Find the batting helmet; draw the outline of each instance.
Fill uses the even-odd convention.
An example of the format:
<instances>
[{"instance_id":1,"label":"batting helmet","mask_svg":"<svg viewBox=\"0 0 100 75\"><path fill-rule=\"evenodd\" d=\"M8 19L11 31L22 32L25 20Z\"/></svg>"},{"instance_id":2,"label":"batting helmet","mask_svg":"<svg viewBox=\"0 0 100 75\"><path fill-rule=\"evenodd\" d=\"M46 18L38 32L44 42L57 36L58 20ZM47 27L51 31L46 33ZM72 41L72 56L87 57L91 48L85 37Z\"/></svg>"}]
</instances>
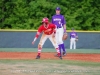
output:
<instances>
[{"instance_id":1,"label":"batting helmet","mask_svg":"<svg viewBox=\"0 0 100 75\"><path fill-rule=\"evenodd\" d=\"M49 21L49 19L45 17L45 18L42 19L42 23L48 23Z\"/></svg>"}]
</instances>

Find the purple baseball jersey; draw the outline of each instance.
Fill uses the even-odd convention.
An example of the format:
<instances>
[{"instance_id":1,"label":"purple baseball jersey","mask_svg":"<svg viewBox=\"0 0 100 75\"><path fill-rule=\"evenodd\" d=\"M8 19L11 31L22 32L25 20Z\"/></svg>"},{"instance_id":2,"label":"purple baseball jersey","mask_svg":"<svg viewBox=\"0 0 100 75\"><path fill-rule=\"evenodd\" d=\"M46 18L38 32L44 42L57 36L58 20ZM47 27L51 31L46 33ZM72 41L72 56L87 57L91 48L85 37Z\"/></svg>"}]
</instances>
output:
<instances>
[{"instance_id":1,"label":"purple baseball jersey","mask_svg":"<svg viewBox=\"0 0 100 75\"><path fill-rule=\"evenodd\" d=\"M66 22L64 16L60 14L61 15L56 15L52 16L52 21L51 22L56 25L56 26L61 28L65 23L66 25Z\"/></svg>"},{"instance_id":2,"label":"purple baseball jersey","mask_svg":"<svg viewBox=\"0 0 100 75\"><path fill-rule=\"evenodd\" d=\"M71 32L70 34L70 38L76 38L77 34L76 32Z\"/></svg>"}]
</instances>

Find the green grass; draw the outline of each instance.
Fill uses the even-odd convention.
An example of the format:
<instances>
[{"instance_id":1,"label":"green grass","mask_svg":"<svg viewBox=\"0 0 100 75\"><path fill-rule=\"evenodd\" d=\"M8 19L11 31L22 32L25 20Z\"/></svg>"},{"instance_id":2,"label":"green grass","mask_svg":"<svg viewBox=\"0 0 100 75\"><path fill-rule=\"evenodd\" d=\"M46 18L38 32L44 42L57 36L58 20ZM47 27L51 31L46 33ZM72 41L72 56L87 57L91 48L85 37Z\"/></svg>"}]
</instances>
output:
<instances>
[{"instance_id":1,"label":"green grass","mask_svg":"<svg viewBox=\"0 0 100 75\"><path fill-rule=\"evenodd\" d=\"M3 69L0 69L0 73L1 73L0 75L7 75L5 74L10 75L14 75L12 74L17 75L19 75L17 74L22 75L100 75L100 63L90 62L75 61L63 60L17 60L3 59L5 60L0 60L0 67ZM5 71L7 72L4 72Z\"/></svg>"},{"instance_id":2,"label":"green grass","mask_svg":"<svg viewBox=\"0 0 100 75\"><path fill-rule=\"evenodd\" d=\"M87 62L83 61L69 60L53 60L49 59L51 60L48 59L44 60L46 59L43 60L39 59L41 60L37 60L33 59L35 60L29 59L31 60L25 59L21 59L23 60L18 59L16 60L6 59L2 59L1 58L0 63L11 64L15 64L19 62L30 63L28 64L39 63L37 62L42 63L55 63L53 64L57 63L59 64L63 64L67 65L65 64L69 65L73 65L86 66L97 66L98 67L99 66L100 68L100 62Z\"/></svg>"},{"instance_id":3,"label":"green grass","mask_svg":"<svg viewBox=\"0 0 100 75\"><path fill-rule=\"evenodd\" d=\"M37 52L37 48L0 48L0 51L11 52ZM100 50L98 49L78 49L74 50L66 49L67 51L67 53L100 53ZM42 52L55 52L57 51L53 48L43 48Z\"/></svg>"}]
</instances>

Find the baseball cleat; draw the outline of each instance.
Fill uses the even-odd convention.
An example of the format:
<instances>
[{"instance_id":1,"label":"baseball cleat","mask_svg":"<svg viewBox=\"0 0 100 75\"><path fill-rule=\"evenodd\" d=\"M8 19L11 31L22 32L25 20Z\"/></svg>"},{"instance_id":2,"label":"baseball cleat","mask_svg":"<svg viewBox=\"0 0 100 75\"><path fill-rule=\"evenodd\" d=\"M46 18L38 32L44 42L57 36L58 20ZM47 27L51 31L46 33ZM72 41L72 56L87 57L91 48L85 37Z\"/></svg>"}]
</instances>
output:
<instances>
[{"instance_id":1,"label":"baseball cleat","mask_svg":"<svg viewBox=\"0 0 100 75\"><path fill-rule=\"evenodd\" d=\"M40 57L41 56L37 55L36 59L40 59Z\"/></svg>"},{"instance_id":2,"label":"baseball cleat","mask_svg":"<svg viewBox=\"0 0 100 75\"><path fill-rule=\"evenodd\" d=\"M62 56L60 56L59 57L62 61Z\"/></svg>"},{"instance_id":3,"label":"baseball cleat","mask_svg":"<svg viewBox=\"0 0 100 75\"><path fill-rule=\"evenodd\" d=\"M66 52L63 52L63 56L66 56Z\"/></svg>"},{"instance_id":4,"label":"baseball cleat","mask_svg":"<svg viewBox=\"0 0 100 75\"><path fill-rule=\"evenodd\" d=\"M59 57L59 55L57 54L54 55L57 57Z\"/></svg>"}]
</instances>

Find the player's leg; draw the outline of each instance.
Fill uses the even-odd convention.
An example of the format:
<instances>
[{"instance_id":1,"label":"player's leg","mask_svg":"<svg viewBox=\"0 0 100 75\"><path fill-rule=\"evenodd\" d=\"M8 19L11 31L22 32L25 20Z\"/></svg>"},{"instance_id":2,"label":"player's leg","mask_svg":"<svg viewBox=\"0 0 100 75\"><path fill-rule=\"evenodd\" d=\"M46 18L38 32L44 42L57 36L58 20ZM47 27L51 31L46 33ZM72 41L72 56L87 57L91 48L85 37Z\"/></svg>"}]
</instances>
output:
<instances>
[{"instance_id":1,"label":"player's leg","mask_svg":"<svg viewBox=\"0 0 100 75\"><path fill-rule=\"evenodd\" d=\"M62 39L63 35L63 28L60 28L59 31L59 48L60 46L63 51L63 55L66 55L66 52L64 43Z\"/></svg>"},{"instance_id":2,"label":"player's leg","mask_svg":"<svg viewBox=\"0 0 100 75\"><path fill-rule=\"evenodd\" d=\"M59 46L60 54L61 52L61 46L59 44L59 30L57 28L55 36L57 44ZM58 54L55 55L58 56Z\"/></svg>"},{"instance_id":3,"label":"player's leg","mask_svg":"<svg viewBox=\"0 0 100 75\"><path fill-rule=\"evenodd\" d=\"M60 51L57 43L56 38L51 35L50 34L49 38L57 52L59 58L62 59Z\"/></svg>"},{"instance_id":4,"label":"player's leg","mask_svg":"<svg viewBox=\"0 0 100 75\"><path fill-rule=\"evenodd\" d=\"M41 52L42 48L42 45L43 47L45 40L46 42L47 36L48 35L42 34L40 41L38 45L38 54L36 58L37 59L41 58L40 57Z\"/></svg>"},{"instance_id":5,"label":"player's leg","mask_svg":"<svg viewBox=\"0 0 100 75\"><path fill-rule=\"evenodd\" d=\"M76 49L76 41L74 39L73 46L74 44L74 49Z\"/></svg>"},{"instance_id":6,"label":"player's leg","mask_svg":"<svg viewBox=\"0 0 100 75\"><path fill-rule=\"evenodd\" d=\"M73 43L72 39L70 39L70 49L72 49L72 43Z\"/></svg>"},{"instance_id":7,"label":"player's leg","mask_svg":"<svg viewBox=\"0 0 100 75\"><path fill-rule=\"evenodd\" d=\"M74 47L74 38L72 38L72 50Z\"/></svg>"}]
</instances>

